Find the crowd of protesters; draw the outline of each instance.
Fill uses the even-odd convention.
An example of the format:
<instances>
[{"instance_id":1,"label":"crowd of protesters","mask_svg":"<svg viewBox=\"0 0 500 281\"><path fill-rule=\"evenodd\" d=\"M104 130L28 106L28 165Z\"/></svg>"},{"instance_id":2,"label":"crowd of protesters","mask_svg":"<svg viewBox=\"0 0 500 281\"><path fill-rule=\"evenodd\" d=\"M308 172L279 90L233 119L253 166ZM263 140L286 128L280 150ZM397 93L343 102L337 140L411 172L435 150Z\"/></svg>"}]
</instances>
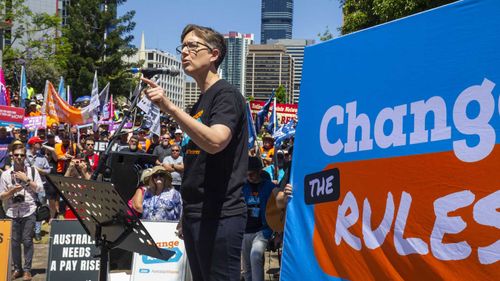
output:
<instances>
[{"instance_id":1,"label":"crowd of protesters","mask_svg":"<svg viewBox=\"0 0 500 281\"><path fill-rule=\"evenodd\" d=\"M12 251L14 268L13 277L23 277L23 280L31 280L31 267L34 249L33 240L38 241L42 239L42 224L47 223L56 218L74 218L59 196L57 191L44 177L49 174L54 174L85 179L89 179L98 166L99 154L95 149L96 142L107 142L114 132L106 125L100 125L95 132L92 126L80 127L54 122L35 131L10 125L0 127L0 168L2 172L0 180L0 198L4 206L0 210L0 217L13 219ZM183 161L184 134L178 126L168 118L162 117L160 135L156 135L141 126L141 114L135 118L134 126L116 139L113 150L126 152L151 154L157 156L156 166L142 171L140 183L134 195L129 201L129 205L134 212L143 219L157 221L179 221L182 215L182 201L180 193L184 168ZM291 192L291 187L286 176L290 166L293 139L275 148L272 135L265 133L259 146L249 150L249 161L247 177L243 190L243 194L248 210L247 221L242 248L242 280L264 280L264 253L269 247L269 241L276 244L276 233L267 225L266 218L267 202L271 196L275 197L277 208L284 209ZM42 101L32 94L30 100L26 100L25 117L41 116ZM50 220L43 222L36 222L34 214L37 202L47 204L50 209ZM115 122L122 122L123 114L129 107L125 104L116 104ZM21 243L24 248L24 263L21 263ZM18 104L15 93L11 100L13 106ZM77 104L75 106L82 107L87 104Z\"/></svg>"}]
</instances>

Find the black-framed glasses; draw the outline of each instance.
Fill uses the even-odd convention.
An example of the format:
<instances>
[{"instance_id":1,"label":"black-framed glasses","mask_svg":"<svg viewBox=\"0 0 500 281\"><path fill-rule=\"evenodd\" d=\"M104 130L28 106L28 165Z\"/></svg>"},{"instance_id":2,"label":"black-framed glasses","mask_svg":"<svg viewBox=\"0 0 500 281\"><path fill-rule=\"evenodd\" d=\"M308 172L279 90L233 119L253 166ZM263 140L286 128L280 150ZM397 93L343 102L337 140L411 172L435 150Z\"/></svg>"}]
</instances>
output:
<instances>
[{"instance_id":1,"label":"black-framed glasses","mask_svg":"<svg viewBox=\"0 0 500 281\"><path fill-rule=\"evenodd\" d=\"M87 143L86 146L94 146L94 144L92 143Z\"/></svg>"},{"instance_id":2,"label":"black-framed glasses","mask_svg":"<svg viewBox=\"0 0 500 281\"><path fill-rule=\"evenodd\" d=\"M173 152L179 152L181 150L170 150Z\"/></svg>"},{"instance_id":3,"label":"black-framed glasses","mask_svg":"<svg viewBox=\"0 0 500 281\"><path fill-rule=\"evenodd\" d=\"M206 47L211 53L213 50L213 48L208 45L207 44L196 41L191 41L184 43L176 48L177 53L180 55L186 46L189 52L191 52L195 53L195 54L202 50L203 50L203 48L199 49L200 45Z\"/></svg>"},{"instance_id":4,"label":"black-framed glasses","mask_svg":"<svg viewBox=\"0 0 500 281\"><path fill-rule=\"evenodd\" d=\"M25 157L25 154L13 154L14 157Z\"/></svg>"}]
</instances>

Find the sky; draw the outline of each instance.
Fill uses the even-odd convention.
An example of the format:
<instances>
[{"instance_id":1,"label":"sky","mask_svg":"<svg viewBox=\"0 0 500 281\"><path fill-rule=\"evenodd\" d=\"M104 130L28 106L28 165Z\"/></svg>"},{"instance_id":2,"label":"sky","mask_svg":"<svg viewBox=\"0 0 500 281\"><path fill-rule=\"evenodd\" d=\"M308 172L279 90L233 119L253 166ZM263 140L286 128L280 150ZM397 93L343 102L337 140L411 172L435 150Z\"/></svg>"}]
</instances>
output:
<instances>
[{"instance_id":1,"label":"sky","mask_svg":"<svg viewBox=\"0 0 500 281\"><path fill-rule=\"evenodd\" d=\"M131 10L137 11L134 19L136 26L133 32L134 38L133 44L139 47L142 31L145 35L146 48L163 50L174 54L176 46L180 44L180 35L185 25L192 23L211 27L224 34L233 31L244 33L254 33L255 43L260 43L260 26L261 0L128 0L125 4L120 6L118 12L120 16ZM318 34L323 32L328 28L335 35L339 35L337 30L342 24L342 15L339 0L294 0L293 39L314 39L319 43Z\"/></svg>"}]
</instances>

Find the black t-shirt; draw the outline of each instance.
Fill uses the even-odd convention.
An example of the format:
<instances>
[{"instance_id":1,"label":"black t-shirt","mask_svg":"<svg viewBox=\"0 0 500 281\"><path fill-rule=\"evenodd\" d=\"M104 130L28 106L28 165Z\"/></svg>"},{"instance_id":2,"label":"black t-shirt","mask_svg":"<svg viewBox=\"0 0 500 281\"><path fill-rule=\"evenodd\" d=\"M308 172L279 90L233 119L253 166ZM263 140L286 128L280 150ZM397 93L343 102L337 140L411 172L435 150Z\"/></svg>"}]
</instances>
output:
<instances>
[{"instance_id":1,"label":"black t-shirt","mask_svg":"<svg viewBox=\"0 0 500 281\"><path fill-rule=\"evenodd\" d=\"M239 91L225 80L219 80L203 93L191 110L191 116L209 127L218 123L226 126L231 130L232 139L224 150L215 154L209 154L198 147L191 139L186 146L184 158L184 175L182 183L181 192L184 203L184 215L193 218L216 218L240 215L246 213L246 208L242 192L243 183L247 173L248 151L248 137L247 120L245 112L245 100Z\"/></svg>"},{"instance_id":2,"label":"black t-shirt","mask_svg":"<svg viewBox=\"0 0 500 281\"><path fill-rule=\"evenodd\" d=\"M255 183L248 183L251 189L251 196L247 200L247 222L246 226L245 233L253 233L257 232L261 230L263 225L262 222L262 218L260 212L265 211L260 209L261 205L259 193L260 191L260 187L261 183L253 184Z\"/></svg>"}]
</instances>

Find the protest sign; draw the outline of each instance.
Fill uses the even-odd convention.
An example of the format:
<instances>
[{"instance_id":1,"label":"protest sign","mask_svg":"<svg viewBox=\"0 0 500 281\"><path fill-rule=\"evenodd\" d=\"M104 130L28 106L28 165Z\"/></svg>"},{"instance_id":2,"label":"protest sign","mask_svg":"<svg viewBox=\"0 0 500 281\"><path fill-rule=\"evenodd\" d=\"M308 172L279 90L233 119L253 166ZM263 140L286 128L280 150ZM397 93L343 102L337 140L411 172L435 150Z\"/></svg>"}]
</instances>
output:
<instances>
[{"instance_id":1,"label":"protest sign","mask_svg":"<svg viewBox=\"0 0 500 281\"><path fill-rule=\"evenodd\" d=\"M1 106L0 104L0 126L8 126L12 124L16 127L22 127L25 112L24 108L13 107L9 106Z\"/></svg>"},{"instance_id":2,"label":"protest sign","mask_svg":"<svg viewBox=\"0 0 500 281\"><path fill-rule=\"evenodd\" d=\"M297 104L276 104L276 110L277 120L278 124L284 124L288 123L290 119L297 119L297 111L298 107ZM254 116L263 107L265 103L265 101L251 101L250 104L251 109ZM272 112L273 110L273 106L271 103L270 111ZM267 122L269 117L266 117Z\"/></svg>"},{"instance_id":3,"label":"protest sign","mask_svg":"<svg viewBox=\"0 0 500 281\"><path fill-rule=\"evenodd\" d=\"M500 2L491 0L465 0L306 48L299 111L299 122L296 134L292 172L293 197L287 207L281 278L290 281L319 280L496 280L500 274L500 226L498 216L500 201L498 165L500 161L500 60L498 28L500 24Z\"/></svg>"},{"instance_id":4,"label":"protest sign","mask_svg":"<svg viewBox=\"0 0 500 281\"><path fill-rule=\"evenodd\" d=\"M12 220L0 220L0 280L10 280L11 266L11 240Z\"/></svg>"},{"instance_id":5,"label":"protest sign","mask_svg":"<svg viewBox=\"0 0 500 281\"><path fill-rule=\"evenodd\" d=\"M46 117L44 114L43 116L25 117L24 118L23 123L23 127L27 128L29 130L34 131L39 129L40 128L45 128L46 126Z\"/></svg>"},{"instance_id":6,"label":"protest sign","mask_svg":"<svg viewBox=\"0 0 500 281\"><path fill-rule=\"evenodd\" d=\"M76 220L53 220L51 224L49 252L47 271L47 280L59 281L61 280L82 281L97 280L100 266L100 260L94 257L96 253L95 243L91 236L87 235L80 223Z\"/></svg>"}]
</instances>

